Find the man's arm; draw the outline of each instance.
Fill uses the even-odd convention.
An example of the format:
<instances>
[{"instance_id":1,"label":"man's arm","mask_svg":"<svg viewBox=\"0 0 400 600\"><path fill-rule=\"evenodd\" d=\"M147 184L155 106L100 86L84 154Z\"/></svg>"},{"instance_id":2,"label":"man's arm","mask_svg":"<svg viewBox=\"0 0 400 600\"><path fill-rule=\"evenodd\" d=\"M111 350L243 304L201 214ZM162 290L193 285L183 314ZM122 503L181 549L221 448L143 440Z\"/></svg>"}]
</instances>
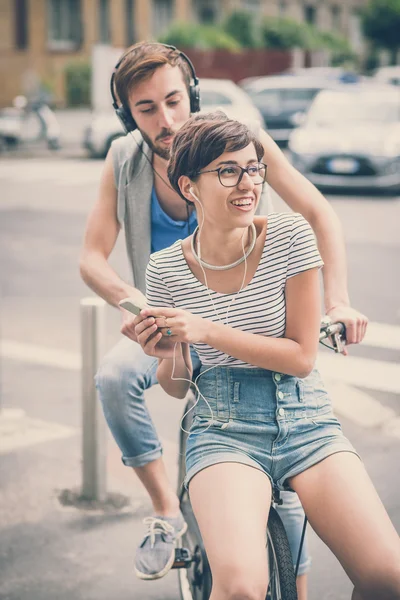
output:
<instances>
[{"instance_id":1,"label":"man's arm","mask_svg":"<svg viewBox=\"0 0 400 600\"><path fill-rule=\"evenodd\" d=\"M145 301L144 295L137 289L122 280L108 263L108 259L115 244L120 230L117 214L117 191L115 185L112 157L110 149L106 159L101 179L98 198L88 217L80 260L80 272L83 279L88 286L111 305L118 306L118 302L128 296Z\"/></svg>"},{"instance_id":2,"label":"man's arm","mask_svg":"<svg viewBox=\"0 0 400 600\"><path fill-rule=\"evenodd\" d=\"M347 263L344 237L341 224L336 214L328 202L315 186L310 182L291 165L282 152L272 139L266 132L262 130L260 138L265 150L264 159L267 165L267 182L274 190L289 206L293 211L302 214L314 230L317 239L318 247L324 262L323 275L325 312L335 321L343 321L346 326L348 343L360 343L364 337L368 321L366 317L357 311L351 308L347 284Z\"/></svg>"}]
</instances>

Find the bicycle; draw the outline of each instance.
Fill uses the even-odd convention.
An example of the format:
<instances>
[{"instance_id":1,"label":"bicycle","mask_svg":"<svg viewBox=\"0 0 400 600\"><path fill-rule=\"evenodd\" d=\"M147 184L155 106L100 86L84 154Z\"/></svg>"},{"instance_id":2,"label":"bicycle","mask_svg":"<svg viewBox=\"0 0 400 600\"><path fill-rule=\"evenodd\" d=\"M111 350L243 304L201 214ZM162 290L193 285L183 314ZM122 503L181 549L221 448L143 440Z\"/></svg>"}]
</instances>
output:
<instances>
[{"instance_id":1,"label":"bicycle","mask_svg":"<svg viewBox=\"0 0 400 600\"><path fill-rule=\"evenodd\" d=\"M178 577L181 600L209 600L212 586L212 576L206 553L198 525L191 507L188 491L184 488L183 483L185 476L185 458L187 434L181 429L179 443L178 474L178 496L180 500L180 507L188 526L187 531L179 541L179 546L176 550L173 568L178 570ZM274 488L273 492L266 533L270 580L266 600L297 600L296 580L307 524L307 516L305 518L295 569L289 544L284 526L274 506L283 504L278 491ZM319 341L323 345L341 354L344 350L345 328L344 323L331 323L330 319L326 318L321 321ZM189 431L192 418L192 408L195 401L194 394L191 394L185 407L182 429ZM325 343L326 338L330 340L330 344Z\"/></svg>"}]
</instances>

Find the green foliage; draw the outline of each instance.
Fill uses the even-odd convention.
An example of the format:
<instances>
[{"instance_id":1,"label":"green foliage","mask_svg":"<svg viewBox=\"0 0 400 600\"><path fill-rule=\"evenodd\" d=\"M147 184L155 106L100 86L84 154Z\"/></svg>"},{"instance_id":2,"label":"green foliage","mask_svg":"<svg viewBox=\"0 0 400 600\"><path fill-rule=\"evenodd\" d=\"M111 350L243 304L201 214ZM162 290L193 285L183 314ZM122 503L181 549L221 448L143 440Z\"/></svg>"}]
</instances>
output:
<instances>
[{"instance_id":1,"label":"green foliage","mask_svg":"<svg viewBox=\"0 0 400 600\"><path fill-rule=\"evenodd\" d=\"M332 64L337 65L354 60L355 55L348 41L343 37L335 33L327 31L319 31L315 26L305 23L300 23L294 20L287 18L266 17L262 23L262 35L264 46L268 48L273 48L285 50L297 47L309 50L328 49L331 53L331 58Z\"/></svg>"},{"instance_id":2,"label":"green foliage","mask_svg":"<svg viewBox=\"0 0 400 600\"><path fill-rule=\"evenodd\" d=\"M331 51L331 64L334 66L351 63L355 61L357 57L348 40L342 36L331 32L326 31L319 33L321 47L325 48Z\"/></svg>"},{"instance_id":3,"label":"green foliage","mask_svg":"<svg viewBox=\"0 0 400 600\"><path fill-rule=\"evenodd\" d=\"M261 29L262 40L264 47L284 50L296 47L305 48L310 48L314 46L314 35L312 29L308 25L301 23L289 18L275 17L265 17L262 22Z\"/></svg>"},{"instance_id":4,"label":"green foliage","mask_svg":"<svg viewBox=\"0 0 400 600\"><path fill-rule=\"evenodd\" d=\"M185 23L174 23L171 27L165 34L158 39L159 42L173 45L179 48L219 49L224 49L232 51L238 51L241 47L240 43L226 32L217 26Z\"/></svg>"},{"instance_id":5,"label":"green foliage","mask_svg":"<svg viewBox=\"0 0 400 600\"><path fill-rule=\"evenodd\" d=\"M364 34L375 46L387 49L392 51L393 57L400 46L400 0L371 0L361 13Z\"/></svg>"},{"instance_id":6,"label":"green foliage","mask_svg":"<svg viewBox=\"0 0 400 600\"><path fill-rule=\"evenodd\" d=\"M255 48L260 47L261 43L260 34L260 30L255 21L254 14L248 11L243 10L241 11L238 10L233 12L228 15L223 24L223 30L239 42L243 48Z\"/></svg>"},{"instance_id":7,"label":"green foliage","mask_svg":"<svg viewBox=\"0 0 400 600\"><path fill-rule=\"evenodd\" d=\"M91 66L88 62L74 61L66 65L65 70L65 75L66 95L67 105L71 107L76 106L89 106L91 102Z\"/></svg>"}]
</instances>

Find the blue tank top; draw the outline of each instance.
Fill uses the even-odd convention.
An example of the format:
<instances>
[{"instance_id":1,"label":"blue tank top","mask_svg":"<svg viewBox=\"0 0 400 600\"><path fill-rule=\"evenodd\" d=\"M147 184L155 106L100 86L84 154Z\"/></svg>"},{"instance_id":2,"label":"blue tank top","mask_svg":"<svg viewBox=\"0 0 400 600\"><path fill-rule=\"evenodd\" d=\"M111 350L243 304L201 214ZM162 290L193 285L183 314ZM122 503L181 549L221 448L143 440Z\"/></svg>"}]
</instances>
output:
<instances>
[{"instance_id":1,"label":"blue tank top","mask_svg":"<svg viewBox=\"0 0 400 600\"><path fill-rule=\"evenodd\" d=\"M175 220L168 216L163 210L159 203L154 187L153 186L151 198L151 252L153 253L166 248L172 245L179 239L184 239L194 232L197 225L196 211L192 212L189 218L189 224L187 221Z\"/></svg>"}]
</instances>

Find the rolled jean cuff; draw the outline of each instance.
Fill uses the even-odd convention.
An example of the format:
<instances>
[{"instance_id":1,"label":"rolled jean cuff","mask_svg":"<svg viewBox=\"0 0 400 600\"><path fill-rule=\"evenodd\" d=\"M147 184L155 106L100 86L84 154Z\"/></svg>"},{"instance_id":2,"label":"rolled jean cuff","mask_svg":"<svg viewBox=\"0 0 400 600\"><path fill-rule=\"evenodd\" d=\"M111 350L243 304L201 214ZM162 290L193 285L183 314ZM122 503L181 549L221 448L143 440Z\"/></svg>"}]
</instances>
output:
<instances>
[{"instance_id":1,"label":"rolled jean cuff","mask_svg":"<svg viewBox=\"0 0 400 600\"><path fill-rule=\"evenodd\" d=\"M148 452L134 457L130 457L122 456L121 460L125 466L132 467L141 467L161 457L163 453L162 447L160 446Z\"/></svg>"},{"instance_id":2,"label":"rolled jean cuff","mask_svg":"<svg viewBox=\"0 0 400 600\"><path fill-rule=\"evenodd\" d=\"M299 568L297 575L298 577L306 574L310 571L312 562L311 558L309 558L305 561L300 563ZM294 564L294 568L296 568L296 564Z\"/></svg>"}]
</instances>

